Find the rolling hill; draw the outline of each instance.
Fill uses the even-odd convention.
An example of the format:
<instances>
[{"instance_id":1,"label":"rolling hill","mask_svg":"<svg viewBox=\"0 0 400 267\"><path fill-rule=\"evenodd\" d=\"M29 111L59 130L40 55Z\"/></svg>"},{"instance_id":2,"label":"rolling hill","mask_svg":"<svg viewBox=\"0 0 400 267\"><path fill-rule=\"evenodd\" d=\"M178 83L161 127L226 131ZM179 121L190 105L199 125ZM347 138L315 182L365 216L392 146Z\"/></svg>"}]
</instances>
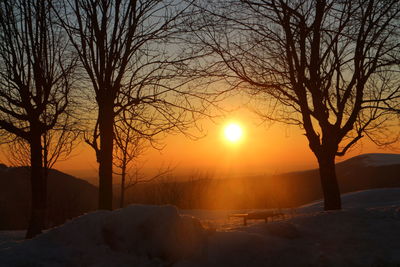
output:
<instances>
[{"instance_id":1,"label":"rolling hill","mask_svg":"<svg viewBox=\"0 0 400 267\"><path fill-rule=\"evenodd\" d=\"M127 192L127 199L129 203L161 204L173 204L185 209L238 209L261 208L294 207L317 200L322 198L322 194L318 169L287 173L270 176L264 175L227 179L221 179L213 178L184 181L166 181L159 183L138 185ZM336 169L341 193L377 188L400 187L400 154L363 154L337 164Z\"/></svg>"},{"instance_id":2,"label":"rolling hill","mask_svg":"<svg viewBox=\"0 0 400 267\"><path fill-rule=\"evenodd\" d=\"M341 193L344 193L377 188L400 187L400 154L383 154L375 153L373 154L362 154L342 162L336 164L336 172ZM315 169L307 171L287 173L275 176L276 180L280 180L280 184L287 193L295 196L295 199L286 196L291 204L295 206L310 202L311 201L322 198L322 192L320 187L319 170Z\"/></svg>"},{"instance_id":3,"label":"rolling hill","mask_svg":"<svg viewBox=\"0 0 400 267\"><path fill-rule=\"evenodd\" d=\"M48 227L64 223L68 219L77 216L97 208L97 201L98 189L94 186L85 181L52 169L49 173L48 186L48 199L49 209L47 223ZM8 167L4 165L0 165L0 229L26 229L30 213L30 179L28 167Z\"/></svg>"},{"instance_id":4,"label":"rolling hill","mask_svg":"<svg viewBox=\"0 0 400 267\"><path fill-rule=\"evenodd\" d=\"M126 198L127 203L157 204L172 204L184 209L240 209L292 207L296 207L322 198L318 169L305 171L288 173L270 176L255 176L227 179L206 178L197 180L181 181L166 180L152 183L140 184L128 190ZM400 187L400 154L363 154L337 164L337 172L341 193L380 188ZM97 208L98 189L88 182L55 170L51 170L48 185L49 215L47 221L49 227L63 223L67 219L74 217ZM29 217L30 193L29 182L29 167L10 168L0 164L0 229L26 229ZM115 197L120 196L117 190Z\"/></svg>"}]
</instances>

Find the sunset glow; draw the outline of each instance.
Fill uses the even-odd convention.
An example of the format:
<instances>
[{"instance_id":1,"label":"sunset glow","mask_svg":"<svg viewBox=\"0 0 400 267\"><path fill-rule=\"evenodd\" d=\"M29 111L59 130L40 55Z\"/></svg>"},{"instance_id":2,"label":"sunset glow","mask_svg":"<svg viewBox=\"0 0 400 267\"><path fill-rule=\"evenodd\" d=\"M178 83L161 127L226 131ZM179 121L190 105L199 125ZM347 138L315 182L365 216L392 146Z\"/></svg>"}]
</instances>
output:
<instances>
[{"instance_id":1,"label":"sunset glow","mask_svg":"<svg viewBox=\"0 0 400 267\"><path fill-rule=\"evenodd\" d=\"M235 143L239 141L242 137L243 136L243 132L242 128L239 124L235 123L229 123L224 129L224 135L226 139L230 142Z\"/></svg>"}]
</instances>

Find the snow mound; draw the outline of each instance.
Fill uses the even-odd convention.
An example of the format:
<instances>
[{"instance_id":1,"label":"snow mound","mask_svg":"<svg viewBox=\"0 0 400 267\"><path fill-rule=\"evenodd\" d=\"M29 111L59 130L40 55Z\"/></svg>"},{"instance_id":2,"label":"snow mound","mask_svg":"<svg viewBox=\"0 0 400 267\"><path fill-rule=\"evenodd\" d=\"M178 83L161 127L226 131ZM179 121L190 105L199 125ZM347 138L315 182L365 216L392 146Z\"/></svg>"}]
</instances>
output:
<instances>
[{"instance_id":1,"label":"snow mound","mask_svg":"<svg viewBox=\"0 0 400 267\"><path fill-rule=\"evenodd\" d=\"M15 230L13 231L0 231L0 250L4 248L8 248L17 244L25 238L25 231L21 230Z\"/></svg>"},{"instance_id":2,"label":"snow mound","mask_svg":"<svg viewBox=\"0 0 400 267\"><path fill-rule=\"evenodd\" d=\"M47 232L31 240L23 242L9 250L0 251L0 258L5 259L2 263L8 266L134 266L158 266L164 264L170 264L183 259L201 256L206 244L206 235L199 221L191 217L185 216L179 216L176 208L172 206L156 206L132 205L126 208L113 211L98 211L81 216Z\"/></svg>"},{"instance_id":3,"label":"snow mound","mask_svg":"<svg viewBox=\"0 0 400 267\"><path fill-rule=\"evenodd\" d=\"M400 260L400 207L382 207L369 209L353 209L331 212L311 213L297 216L285 221L279 221L267 223L262 222L227 232L217 232L209 238L208 251L207 256L200 259L181 261L173 266L180 267L192 267L247 266L251 267L266 266L282 267L287 266L400 266Z\"/></svg>"},{"instance_id":4,"label":"snow mound","mask_svg":"<svg viewBox=\"0 0 400 267\"><path fill-rule=\"evenodd\" d=\"M217 232L209 238L208 252L206 257L196 260L179 261L175 266L182 267L206 266L210 267L229 266L255 266L272 266L276 267L291 266L400 266L400 206L387 206L383 207L346 209L341 211L320 212L301 214L286 220L266 223L262 222L246 227L240 227L232 231L222 232Z\"/></svg>"},{"instance_id":5,"label":"snow mound","mask_svg":"<svg viewBox=\"0 0 400 267\"><path fill-rule=\"evenodd\" d=\"M369 208L389 206L393 206L395 205L400 206L400 188L384 188L380 189L374 189L354 192L343 194L341 195L342 205L343 209L358 208ZM324 201L321 200L305 205L296 210L298 212L302 213L313 212L323 211L323 202Z\"/></svg>"},{"instance_id":6,"label":"snow mound","mask_svg":"<svg viewBox=\"0 0 400 267\"><path fill-rule=\"evenodd\" d=\"M7 248L0 248L0 266L162 266L185 267L255 266L400 266L400 188L369 190L342 195L345 210L338 211L301 213L308 208L321 209L321 202L298 209L299 213L284 220L266 223L260 222L247 227L242 226L226 231L205 232L198 220L187 216L179 216L175 206L151 206L135 205L116 211L99 211L82 216L33 239Z\"/></svg>"}]
</instances>

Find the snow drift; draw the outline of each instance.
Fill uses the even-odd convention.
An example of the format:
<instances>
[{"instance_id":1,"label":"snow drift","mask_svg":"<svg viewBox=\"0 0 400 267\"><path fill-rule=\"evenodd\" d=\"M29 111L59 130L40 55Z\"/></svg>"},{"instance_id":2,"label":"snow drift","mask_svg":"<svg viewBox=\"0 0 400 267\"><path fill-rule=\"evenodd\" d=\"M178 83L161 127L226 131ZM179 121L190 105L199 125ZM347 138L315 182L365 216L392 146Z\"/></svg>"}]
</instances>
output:
<instances>
[{"instance_id":1,"label":"snow drift","mask_svg":"<svg viewBox=\"0 0 400 267\"><path fill-rule=\"evenodd\" d=\"M346 194L342 196L346 208L340 211L322 212L322 201L297 209L295 216L286 220L267 223L256 223L247 227L239 227L230 231L218 232L209 237L208 254L202 261L194 260L180 262L175 265L180 267L207 266L306 266L400 266L400 188L395 188L362 191Z\"/></svg>"},{"instance_id":2,"label":"snow drift","mask_svg":"<svg viewBox=\"0 0 400 267\"><path fill-rule=\"evenodd\" d=\"M348 193L341 195L342 205L343 209L362 208L380 207L391 206L400 206L400 188L383 188L381 189L376 189L366 190ZM303 213L310 212L314 212L323 211L323 200L319 200L312 203L302 206L298 211Z\"/></svg>"},{"instance_id":3,"label":"snow drift","mask_svg":"<svg viewBox=\"0 0 400 267\"><path fill-rule=\"evenodd\" d=\"M181 216L174 206L151 206L135 205L115 211L100 211L81 216L57 228L52 229L36 238L6 247L0 247L0 266L171 266L180 267L267 266L400 266L400 188L392 188L363 191L342 195L346 208L340 211L321 212L321 202L297 209L296 214L285 220L266 223L258 222L246 227L239 225L235 228L226 231L218 230L214 232L204 230L197 219L187 216ZM214 219L219 219L216 211L211 214ZM196 215L202 213L195 210ZM221 212L222 217L227 212Z\"/></svg>"},{"instance_id":4,"label":"snow drift","mask_svg":"<svg viewBox=\"0 0 400 267\"><path fill-rule=\"evenodd\" d=\"M203 252L206 240L204 230L198 220L187 216L180 216L176 208L172 206L155 206L133 205L126 208L113 211L98 211L81 216L47 232L31 240L24 242L10 250L5 250L0 254L0 258L5 260L0 263L6 266L123 266L129 265L138 266L157 266L161 264L170 264L180 260L195 257L200 257Z\"/></svg>"}]
</instances>

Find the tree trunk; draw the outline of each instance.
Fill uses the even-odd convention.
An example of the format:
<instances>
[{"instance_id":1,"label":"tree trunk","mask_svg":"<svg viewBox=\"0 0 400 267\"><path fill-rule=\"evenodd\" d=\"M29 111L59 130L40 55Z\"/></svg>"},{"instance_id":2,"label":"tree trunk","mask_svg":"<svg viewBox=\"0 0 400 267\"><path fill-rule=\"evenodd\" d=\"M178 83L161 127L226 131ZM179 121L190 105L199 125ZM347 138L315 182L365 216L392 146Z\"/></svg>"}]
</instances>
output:
<instances>
[{"instance_id":1,"label":"tree trunk","mask_svg":"<svg viewBox=\"0 0 400 267\"><path fill-rule=\"evenodd\" d=\"M41 233L44 228L44 224L46 216L47 202L47 182L45 177L43 173L42 156L42 152L41 137L40 133L35 131L31 131L30 147L31 153L31 196L31 215L27 232L26 238L32 238L37 235Z\"/></svg>"},{"instance_id":2,"label":"tree trunk","mask_svg":"<svg viewBox=\"0 0 400 267\"><path fill-rule=\"evenodd\" d=\"M112 157L113 149L113 125L114 121L112 101L111 103L105 102L108 103L99 107L99 120L100 142L99 174L99 209L112 210L112 200L113 196L112 181L112 163L113 155Z\"/></svg>"},{"instance_id":3,"label":"tree trunk","mask_svg":"<svg viewBox=\"0 0 400 267\"><path fill-rule=\"evenodd\" d=\"M126 173L126 169L124 165L122 169L121 180L121 189L120 204L120 208L123 208L124 206L125 187Z\"/></svg>"},{"instance_id":4,"label":"tree trunk","mask_svg":"<svg viewBox=\"0 0 400 267\"><path fill-rule=\"evenodd\" d=\"M43 151L42 158L43 158L42 167L44 179L47 185L49 173L48 158L48 146L46 137L46 131L43 135L43 143L42 147ZM50 221L49 218L49 213L47 209L44 220L44 227L48 226ZM47 191L46 193L46 198L47 196ZM47 208L48 210L48 207Z\"/></svg>"},{"instance_id":5,"label":"tree trunk","mask_svg":"<svg viewBox=\"0 0 400 267\"><path fill-rule=\"evenodd\" d=\"M336 175L335 164L335 156L323 155L318 157L320 176L322 189L324 197L324 210L337 210L341 209L341 201L339 188L337 179Z\"/></svg>"}]
</instances>

